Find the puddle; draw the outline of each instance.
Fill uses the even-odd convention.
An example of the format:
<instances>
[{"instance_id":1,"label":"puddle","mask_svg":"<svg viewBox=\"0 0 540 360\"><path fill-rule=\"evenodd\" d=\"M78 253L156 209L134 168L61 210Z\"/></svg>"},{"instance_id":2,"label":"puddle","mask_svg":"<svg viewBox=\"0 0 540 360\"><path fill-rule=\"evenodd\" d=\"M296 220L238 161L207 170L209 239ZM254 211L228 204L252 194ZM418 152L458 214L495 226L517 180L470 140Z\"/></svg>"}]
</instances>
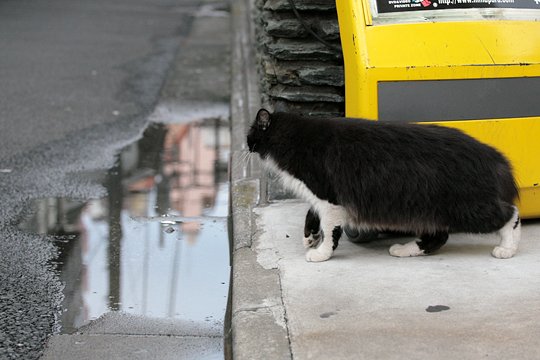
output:
<instances>
[{"instance_id":1,"label":"puddle","mask_svg":"<svg viewBox=\"0 0 540 360\"><path fill-rule=\"evenodd\" d=\"M65 284L62 323L62 333L72 333L82 326L110 311L119 311L156 318L172 318L195 322L203 322L216 327L223 327L229 283L228 197L229 193L228 179L229 135L228 125L215 119L185 124L152 124L140 141L127 147L118 158L117 165L107 173L105 182L109 197L82 202L65 199L46 199L38 202L35 217L30 220L31 230L54 235L60 252L56 265L61 278Z\"/></svg>"}]
</instances>

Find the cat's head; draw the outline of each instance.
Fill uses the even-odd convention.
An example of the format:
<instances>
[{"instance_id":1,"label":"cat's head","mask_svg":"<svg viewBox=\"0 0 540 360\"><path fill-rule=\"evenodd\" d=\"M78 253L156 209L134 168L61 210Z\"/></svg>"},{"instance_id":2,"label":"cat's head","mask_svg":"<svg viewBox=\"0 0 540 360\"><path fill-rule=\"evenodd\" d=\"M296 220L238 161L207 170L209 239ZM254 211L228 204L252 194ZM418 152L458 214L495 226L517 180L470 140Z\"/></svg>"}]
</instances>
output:
<instances>
[{"instance_id":1,"label":"cat's head","mask_svg":"<svg viewBox=\"0 0 540 360\"><path fill-rule=\"evenodd\" d=\"M250 152L256 152L263 158L267 155L268 149L268 139L271 126L271 114L265 109L260 109L248 133L247 137L247 141L248 147Z\"/></svg>"}]
</instances>

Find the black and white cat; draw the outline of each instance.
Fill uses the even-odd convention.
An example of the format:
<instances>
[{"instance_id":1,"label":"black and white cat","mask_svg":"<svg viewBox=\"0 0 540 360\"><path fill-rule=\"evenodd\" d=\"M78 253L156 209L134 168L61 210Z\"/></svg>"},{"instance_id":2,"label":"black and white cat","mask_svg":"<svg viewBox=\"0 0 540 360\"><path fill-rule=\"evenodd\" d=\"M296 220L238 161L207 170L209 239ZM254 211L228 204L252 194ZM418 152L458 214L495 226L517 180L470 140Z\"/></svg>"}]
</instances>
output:
<instances>
[{"instance_id":1,"label":"black and white cat","mask_svg":"<svg viewBox=\"0 0 540 360\"><path fill-rule=\"evenodd\" d=\"M499 232L502 242L492 250L492 255L497 258L511 258L517 251L520 235L520 222L518 210L513 204L519 193L508 160L497 150L480 142L458 130L440 126L399 123L387 123L357 119L304 117L288 113L271 113L261 108L249 132L247 141L250 152L258 153L266 166L277 173L285 187L310 203L318 217L312 214L311 221L320 222L321 234L310 234L307 223L304 244L309 248L306 255L307 261L325 261L331 257L339 239L344 225L362 229L379 229L415 233L420 239L404 245L397 244L390 247L389 254L400 257L426 255L438 250L447 241L449 232L482 233Z\"/></svg>"}]
</instances>

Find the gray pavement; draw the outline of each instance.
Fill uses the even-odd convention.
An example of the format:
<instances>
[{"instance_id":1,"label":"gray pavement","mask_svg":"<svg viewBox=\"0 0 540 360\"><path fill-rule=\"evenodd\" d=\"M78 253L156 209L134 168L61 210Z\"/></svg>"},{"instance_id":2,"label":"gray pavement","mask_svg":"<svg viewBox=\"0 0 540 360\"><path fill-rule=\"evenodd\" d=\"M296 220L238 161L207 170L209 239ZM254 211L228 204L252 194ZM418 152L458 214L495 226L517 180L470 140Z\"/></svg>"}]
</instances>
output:
<instances>
[{"instance_id":1,"label":"gray pavement","mask_svg":"<svg viewBox=\"0 0 540 360\"><path fill-rule=\"evenodd\" d=\"M309 205L298 200L268 200L267 176L256 159L245 160L245 133L260 104L256 75L254 71L253 34L250 26L251 0L233 2L233 21L236 25L232 63L232 162L233 262L231 331L233 359L502 359L540 359L540 221L525 222L522 231L523 239L519 253L513 259L503 260L493 258L489 253L498 242L495 235L476 236L454 233L440 252L432 256L411 258L394 258L387 253L391 244L408 242L410 238L385 239L363 244L353 244L343 238L333 258L323 263L306 263L302 239L304 218Z\"/></svg>"},{"instance_id":2,"label":"gray pavement","mask_svg":"<svg viewBox=\"0 0 540 360\"><path fill-rule=\"evenodd\" d=\"M117 122L121 119L127 119L131 122L144 122L155 103L165 75L182 39L190 29L192 13L197 10L197 2L181 0L162 0L150 2L146 0L82 1L50 0L45 3L28 0L15 1L4 1L0 3L0 43L3 49L0 64L2 83L0 87L0 122L2 129L0 137L0 160L6 159L40 145L63 139L85 129L102 124Z\"/></svg>"},{"instance_id":3,"label":"gray pavement","mask_svg":"<svg viewBox=\"0 0 540 360\"><path fill-rule=\"evenodd\" d=\"M47 350L42 358L51 360L62 359L78 360L89 359L179 359L199 359L203 360L222 359L223 346L222 329L207 324L197 324L170 319L153 319L146 317L110 312L73 335L56 335L50 339Z\"/></svg>"}]
</instances>

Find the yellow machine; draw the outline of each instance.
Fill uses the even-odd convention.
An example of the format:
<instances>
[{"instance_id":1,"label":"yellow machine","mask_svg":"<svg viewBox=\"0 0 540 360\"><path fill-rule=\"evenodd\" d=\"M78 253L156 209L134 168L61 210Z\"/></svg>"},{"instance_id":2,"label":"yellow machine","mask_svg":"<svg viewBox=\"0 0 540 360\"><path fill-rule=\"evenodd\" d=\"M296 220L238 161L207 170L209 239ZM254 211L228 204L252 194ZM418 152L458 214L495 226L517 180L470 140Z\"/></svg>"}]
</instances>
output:
<instances>
[{"instance_id":1,"label":"yellow machine","mask_svg":"<svg viewBox=\"0 0 540 360\"><path fill-rule=\"evenodd\" d=\"M347 116L387 121L404 121L430 123L459 128L483 142L496 147L511 160L520 190L520 211L523 218L540 217L540 0L337 0L337 6L345 68L345 107Z\"/></svg>"}]
</instances>

